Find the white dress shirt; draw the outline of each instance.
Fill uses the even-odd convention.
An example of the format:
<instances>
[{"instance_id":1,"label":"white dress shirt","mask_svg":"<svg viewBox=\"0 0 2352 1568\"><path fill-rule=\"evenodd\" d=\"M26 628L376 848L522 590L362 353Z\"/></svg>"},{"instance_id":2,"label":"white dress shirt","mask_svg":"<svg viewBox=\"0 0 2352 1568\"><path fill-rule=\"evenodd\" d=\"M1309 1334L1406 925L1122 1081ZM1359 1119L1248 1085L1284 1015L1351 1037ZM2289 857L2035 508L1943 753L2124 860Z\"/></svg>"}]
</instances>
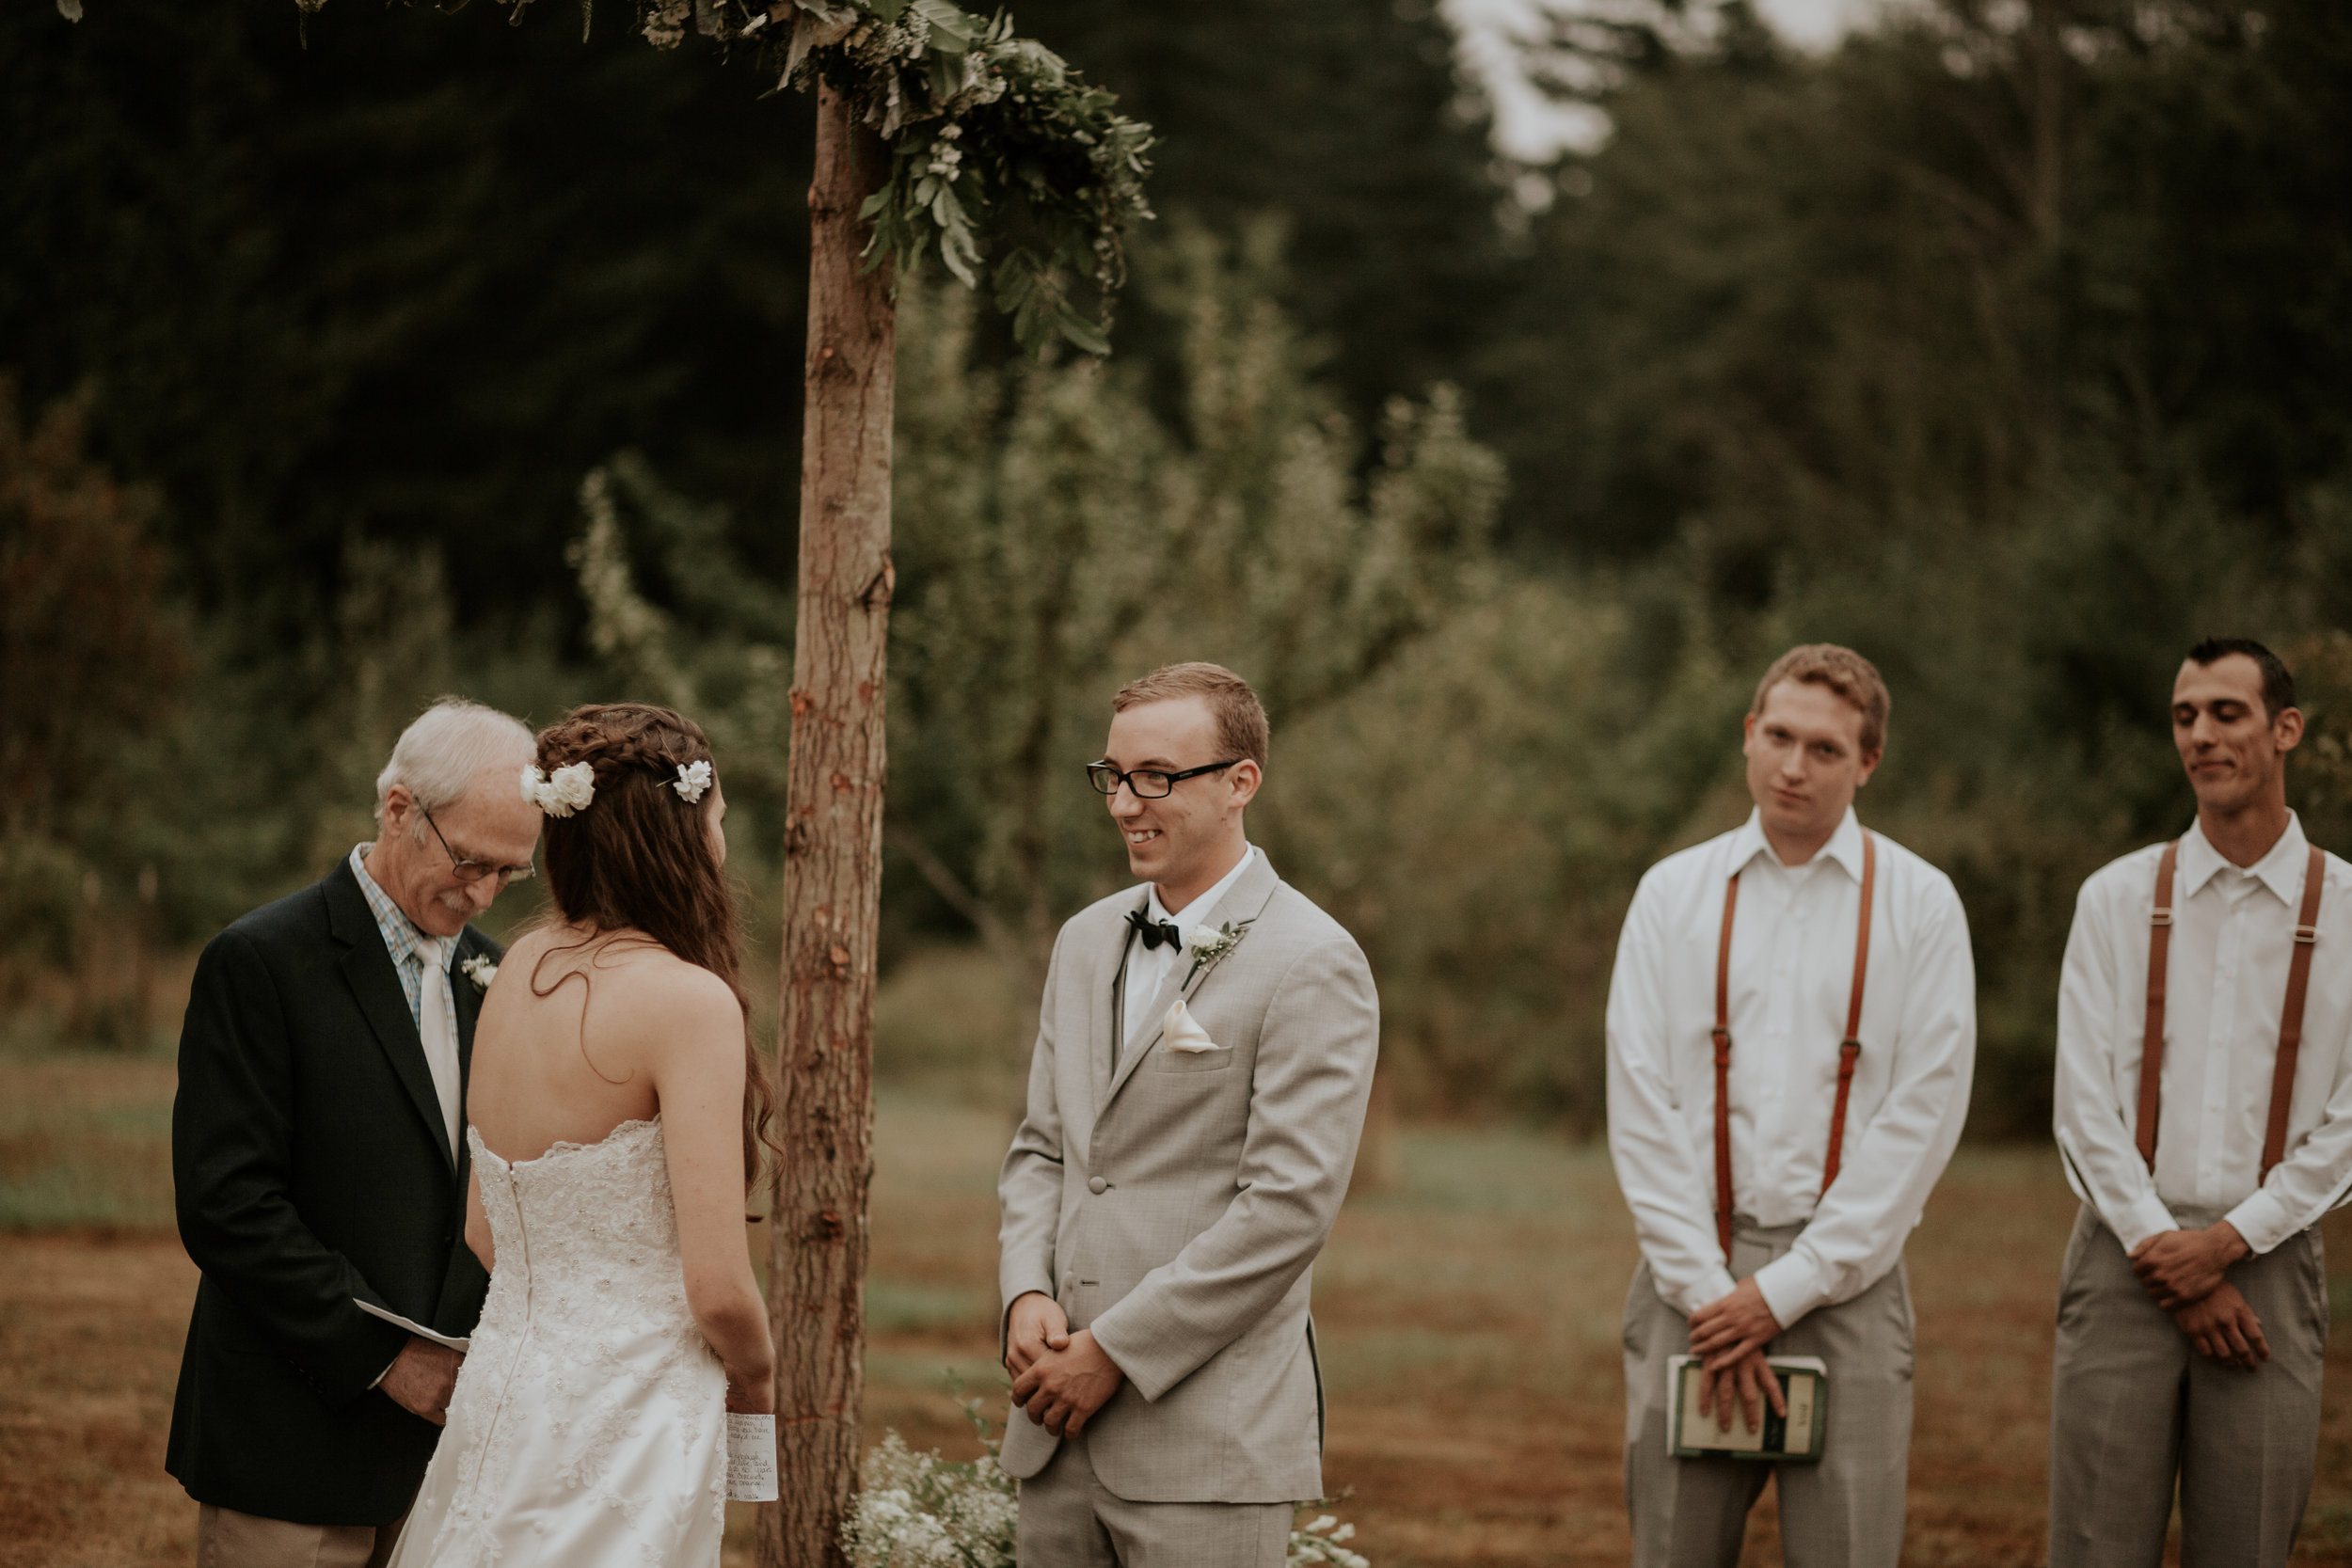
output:
<instances>
[{"instance_id":1,"label":"white dress shirt","mask_svg":"<svg viewBox=\"0 0 2352 1568\"><path fill-rule=\"evenodd\" d=\"M1729 972L1731 1159L1735 1212L1766 1227L1810 1221L1791 1248L1755 1275L1767 1306L1785 1329L1817 1307L1851 1299L1891 1271L1957 1141L1964 1118L1975 1051L1974 973L1964 912L1947 876L1880 834L1866 995L1838 1180L1824 1201L1820 1191L1852 977L1863 848L1861 829L1851 809L1826 846L1804 866L1783 866L1754 813L1743 827L1663 860L1644 877L1624 924L1607 1008L1609 1136L1615 1168L1660 1294L1686 1315L1735 1289L1715 1226L1713 1044L1715 975L1726 882L1741 871Z\"/></svg>"},{"instance_id":2,"label":"white dress shirt","mask_svg":"<svg viewBox=\"0 0 2352 1568\"><path fill-rule=\"evenodd\" d=\"M2310 847L2294 817L2280 841L2250 869L2231 866L2194 825L2181 839L2174 881L2155 1167L2152 1175L2136 1148L2136 1136L2154 881L2163 846L2150 846L2111 863L2083 884L2066 953L2059 994L2055 1127L2070 1182L2129 1250L2146 1238L2179 1227L2177 1209L2226 1217L2256 1254L2265 1253L2344 1200L2352 1168L2352 866L2328 854L2283 1159L2265 1181L2259 1180L2280 1021Z\"/></svg>"},{"instance_id":3,"label":"white dress shirt","mask_svg":"<svg viewBox=\"0 0 2352 1568\"><path fill-rule=\"evenodd\" d=\"M1124 1014L1122 1033L1131 1033L1141 1019L1137 1009L1150 1006L1179 958L1184 956L1194 930L1207 920L1223 897L1258 855L1254 846L1246 846L1244 856L1217 882L1185 905L1183 912L1170 913L1162 903L1156 884L1150 884L1145 911L1148 921L1174 923L1180 933L1182 946L1165 944L1147 951L1141 940L1129 937L1121 991Z\"/></svg>"}]
</instances>

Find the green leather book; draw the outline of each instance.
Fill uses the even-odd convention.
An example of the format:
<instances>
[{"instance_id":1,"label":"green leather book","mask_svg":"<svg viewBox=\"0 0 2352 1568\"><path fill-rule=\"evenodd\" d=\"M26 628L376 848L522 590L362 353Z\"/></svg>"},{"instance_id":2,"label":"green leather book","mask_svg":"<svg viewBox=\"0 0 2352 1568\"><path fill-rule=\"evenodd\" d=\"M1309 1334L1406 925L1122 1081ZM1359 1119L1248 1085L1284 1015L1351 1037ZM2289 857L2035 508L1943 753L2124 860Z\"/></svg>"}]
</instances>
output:
<instances>
[{"instance_id":1,"label":"green leather book","mask_svg":"<svg viewBox=\"0 0 2352 1568\"><path fill-rule=\"evenodd\" d=\"M1698 1405L1702 1369L1699 1358L1686 1354L1671 1357L1668 1368L1670 1399L1669 1451L1682 1458L1716 1457L1773 1463L1809 1463L1820 1460L1826 1432L1827 1370L1821 1359L1808 1356L1769 1356L1766 1363L1780 1385L1787 1408L1786 1418L1763 1404L1761 1430L1750 1428L1737 1403L1727 1430L1715 1413L1701 1416Z\"/></svg>"}]
</instances>

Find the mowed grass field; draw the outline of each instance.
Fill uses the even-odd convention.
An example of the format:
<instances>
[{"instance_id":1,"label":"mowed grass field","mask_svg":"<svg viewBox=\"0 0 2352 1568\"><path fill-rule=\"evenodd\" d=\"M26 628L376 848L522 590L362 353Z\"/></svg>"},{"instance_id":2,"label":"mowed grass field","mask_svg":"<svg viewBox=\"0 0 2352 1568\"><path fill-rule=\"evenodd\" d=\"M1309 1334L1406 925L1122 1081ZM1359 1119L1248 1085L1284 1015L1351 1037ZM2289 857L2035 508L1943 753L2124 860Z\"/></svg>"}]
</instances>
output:
<instances>
[{"instance_id":1,"label":"mowed grass field","mask_svg":"<svg viewBox=\"0 0 2352 1568\"><path fill-rule=\"evenodd\" d=\"M1628 1546L1621 1502L1619 1318L1635 1246L1602 1151L1516 1131L1404 1128L1385 1140L1382 1183L1353 1197L1316 1272L1315 1297L1332 1396L1327 1479L1379 1567L1621 1563ZM160 1468L170 1398L195 1275L168 1227L168 1060L53 1055L0 1059L0 1568L190 1562L196 1508ZM2074 1205L2046 1150L1967 1149L1955 1164L1908 1253L1918 1313L1918 1406L1907 1560L1921 1564L2032 1564L2042 1560L2048 1357L2058 1261ZM869 1440L889 1427L957 1456L977 1451L946 1382L997 1397L993 1361L994 1170L1008 1129L1001 1115L885 1095L879 1117L866 1422ZM2296 1561L2352 1564L2352 1347L2341 1335L2331 1361L2318 1485ZM2329 1221L2339 1318L2352 1317L2352 1223ZM1778 1560L1769 1496L1751 1530L1751 1562ZM747 1515L739 1518L729 1559L746 1561Z\"/></svg>"}]
</instances>

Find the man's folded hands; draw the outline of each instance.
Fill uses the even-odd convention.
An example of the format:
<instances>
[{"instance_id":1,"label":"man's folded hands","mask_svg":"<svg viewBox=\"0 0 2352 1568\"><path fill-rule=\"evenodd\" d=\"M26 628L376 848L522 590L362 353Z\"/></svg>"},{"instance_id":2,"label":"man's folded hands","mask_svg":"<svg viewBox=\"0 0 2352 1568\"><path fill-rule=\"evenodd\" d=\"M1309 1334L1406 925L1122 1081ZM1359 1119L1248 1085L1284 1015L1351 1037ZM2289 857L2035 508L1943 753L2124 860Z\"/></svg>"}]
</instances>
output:
<instances>
[{"instance_id":1,"label":"man's folded hands","mask_svg":"<svg viewBox=\"0 0 2352 1568\"><path fill-rule=\"evenodd\" d=\"M1730 1293L1702 1307L1690 1318L1691 1352L1703 1359L1698 1406L1702 1414L1717 1410L1722 1430L1729 1430L1736 1398L1750 1432L1761 1426L1761 1403L1769 1403L1774 1413L1786 1417L1785 1396L1764 1359L1765 1347L1783 1331L1752 1277L1740 1281Z\"/></svg>"},{"instance_id":2,"label":"man's folded hands","mask_svg":"<svg viewBox=\"0 0 2352 1568\"><path fill-rule=\"evenodd\" d=\"M2225 1219L2206 1228L2168 1230L2143 1240L2130 1254L2134 1272L2153 1299L2169 1312L2201 1300L2223 1284L2228 1266L2250 1254L2250 1248L2234 1227Z\"/></svg>"}]
</instances>

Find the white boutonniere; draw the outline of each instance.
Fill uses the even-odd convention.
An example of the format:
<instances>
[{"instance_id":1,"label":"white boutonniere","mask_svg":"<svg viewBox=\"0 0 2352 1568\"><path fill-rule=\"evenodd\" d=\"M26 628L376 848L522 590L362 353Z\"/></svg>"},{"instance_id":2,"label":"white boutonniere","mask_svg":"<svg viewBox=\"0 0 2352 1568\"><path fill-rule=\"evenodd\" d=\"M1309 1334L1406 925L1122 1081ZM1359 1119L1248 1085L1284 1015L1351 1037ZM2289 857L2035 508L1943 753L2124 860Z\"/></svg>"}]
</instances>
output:
<instances>
[{"instance_id":1,"label":"white boutonniere","mask_svg":"<svg viewBox=\"0 0 2352 1568\"><path fill-rule=\"evenodd\" d=\"M1190 987L1194 979L1231 954L1239 944L1254 921L1244 921L1237 924L1229 922L1212 932L1205 925L1192 928L1186 939L1186 944L1192 953L1193 962L1180 990Z\"/></svg>"},{"instance_id":2,"label":"white boutonniere","mask_svg":"<svg viewBox=\"0 0 2352 1568\"><path fill-rule=\"evenodd\" d=\"M498 974L498 965L485 955L464 960L459 966L461 970L473 983L478 992L485 992Z\"/></svg>"}]
</instances>

